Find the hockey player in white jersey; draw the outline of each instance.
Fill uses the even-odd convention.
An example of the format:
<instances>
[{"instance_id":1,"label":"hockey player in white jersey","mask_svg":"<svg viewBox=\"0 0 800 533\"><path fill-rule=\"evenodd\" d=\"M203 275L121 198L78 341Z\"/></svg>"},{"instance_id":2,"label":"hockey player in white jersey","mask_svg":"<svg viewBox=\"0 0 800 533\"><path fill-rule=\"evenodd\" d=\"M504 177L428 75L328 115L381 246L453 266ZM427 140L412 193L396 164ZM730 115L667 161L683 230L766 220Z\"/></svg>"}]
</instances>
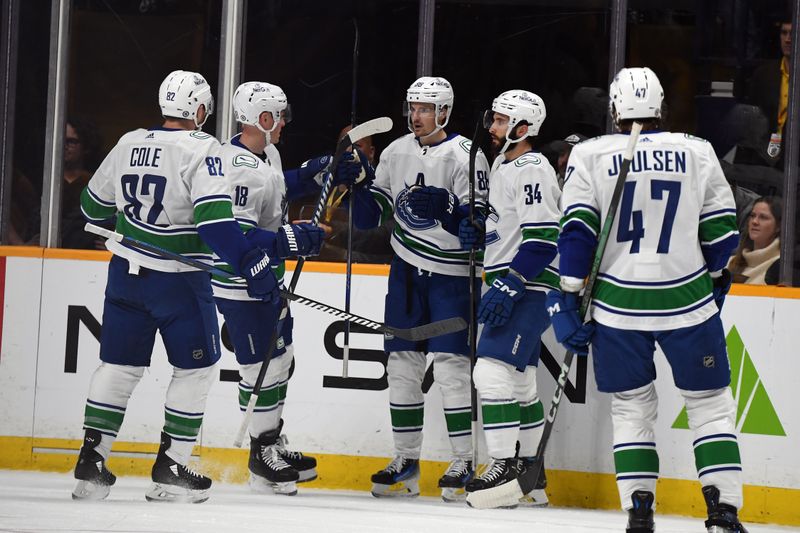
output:
<instances>
[{"instance_id":1,"label":"hockey player in white jersey","mask_svg":"<svg viewBox=\"0 0 800 533\"><path fill-rule=\"evenodd\" d=\"M201 502L208 498L211 480L186 467L200 429L208 392L217 374L215 365L220 356L219 332L209 275L189 266L109 240L106 245L114 254L109 265L100 344L101 363L92 378L85 409L85 436L74 474L79 481L72 495L76 499L105 499L116 479L106 466L111 447L121 427L131 393L149 365L156 332L160 332L173 373L166 396L161 444L151 474L154 483L145 495L148 500ZM247 280L246 290L252 297L272 301L278 298L278 281L268 267L270 258L258 246L248 241L234 220L218 141L200 129L214 108L209 85L199 73L174 70L161 84L158 95L164 121L161 127L135 130L124 135L98 168L80 198L86 219L98 222L116 218L116 232L196 259L211 260L211 250L235 267L233 271Z\"/></svg>"},{"instance_id":2,"label":"hockey player in white jersey","mask_svg":"<svg viewBox=\"0 0 800 533\"><path fill-rule=\"evenodd\" d=\"M478 307L478 322L484 324L477 347L477 361L473 374L475 386L480 396L485 438L491 462L482 474L466 484L467 492L487 489L513 480L521 469L534 463L544 423L543 407L537 393L536 374L539 358L542 332L551 324L545 308L546 291L557 288L559 279L556 263L560 213L559 204L560 190L556 173L544 156L534 150L534 139L546 117L545 104L538 95L522 90L511 90L500 94L486 113L484 124L489 130L493 149L497 155L491 170L488 212L485 222L484 272L488 288ZM467 218L461 221L459 237L465 249L481 244L483 222L473 226ZM525 504L546 505L544 469L536 489L522 499ZM519 440L518 458L515 448Z\"/></svg>"},{"instance_id":3,"label":"hockey player in white jersey","mask_svg":"<svg viewBox=\"0 0 800 533\"><path fill-rule=\"evenodd\" d=\"M246 82L238 87L233 96L232 104L235 118L242 126L242 131L222 147L223 159L230 182L234 216L248 236L268 251L277 277L282 284L285 267L282 259L291 256L318 255L324 234L323 230L311 224L288 225L286 219L287 189L279 153L276 146L284 126L290 119L287 97L280 87L265 82ZM249 459L250 485L253 490L292 495L297 493L296 482L316 479L316 459L285 448L285 439L281 434L283 423L281 416L287 389L289 371L293 356L292 333L292 318L289 314L284 322L250 422L251 449ZM268 349L283 304L262 301L249 297L244 285L214 275L212 283L218 308L223 315L240 366L239 403L242 411L246 410L249 397ZM218 267L229 270L229 266L223 263Z\"/></svg>"},{"instance_id":4,"label":"hockey player in white jersey","mask_svg":"<svg viewBox=\"0 0 800 533\"><path fill-rule=\"evenodd\" d=\"M710 142L686 134L658 131L664 92L656 75L648 68L625 68L618 73L610 87L610 111L620 133L587 140L574 147L568 163L562 201L564 218L559 242L561 290L548 293L548 306L557 338L569 349L584 356L591 338L594 373L599 391L612 394L613 451L622 508L629 512L628 533L654 532L653 512L659 465L654 432L657 410L653 356L657 342L671 365L673 381L683 396L694 437L694 459L709 513L705 524L709 532L745 532L736 515L743 502L741 463L735 430L736 408L730 387L730 370L720 312L731 278L724 268L738 240L734 199ZM578 314L578 295L589 272L594 249L621 166L622 157L634 119L643 125L599 271L590 310L593 323L581 324Z\"/></svg>"},{"instance_id":5,"label":"hockey player in white jersey","mask_svg":"<svg viewBox=\"0 0 800 533\"><path fill-rule=\"evenodd\" d=\"M453 104L453 90L448 81L438 77L423 77L414 82L407 92L408 126L410 133L394 141L382 152L376 171L354 189L354 223L360 230L375 227L393 214L396 224L391 243L396 255L391 264L384 319L389 326L406 328L456 316L469 320L468 252L462 250L457 236L460 221L468 216L468 156L470 141L462 136L445 132ZM387 467L372 476L374 496L418 496L419 458L422 441L424 396L421 386L426 370L426 353L431 353L434 363L434 378L441 390L445 418L454 458L439 482L444 500L464 499L464 484L471 477L470 384L467 335L464 331L416 343L394 338L385 341L390 398L390 409L396 456ZM477 160L478 183L476 198L479 209L484 204L487 192L488 163L481 152Z\"/></svg>"}]
</instances>

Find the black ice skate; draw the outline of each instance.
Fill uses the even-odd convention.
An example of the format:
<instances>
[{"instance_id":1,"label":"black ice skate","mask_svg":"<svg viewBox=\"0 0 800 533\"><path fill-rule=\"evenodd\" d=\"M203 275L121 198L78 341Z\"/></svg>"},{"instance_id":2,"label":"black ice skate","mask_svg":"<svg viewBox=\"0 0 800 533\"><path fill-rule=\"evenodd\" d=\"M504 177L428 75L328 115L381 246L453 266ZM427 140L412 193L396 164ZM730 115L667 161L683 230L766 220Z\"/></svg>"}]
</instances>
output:
<instances>
[{"instance_id":1,"label":"black ice skate","mask_svg":"<svg viewBox=\"0 0 800 533\"><path fill-rule=\"evenodd\" d=\"M297 494L296 482L299 478L298 471L294 468L282 457L280 450L283 445L279 435L280 427L274 430L265 432L256 438L251 436L250 456L248 466L250 471L249 486L256 492L280 494L291 496Z\"/></svg>"},{"instance_id":2,"label":"black ice skate","mask_svg":"<svg viewBox=\"0 0 800 533\"><path fill-rule=\"evenodd\" d=\"M545 469L542 465L535 487L532 491L520 498L519 502L522 507L541 507L549 505L549 500L545 491L547 484ZM519 459L518 468L520 475L526 470L535 466L538 461L537 457L523 457Z\"/></svg>"},{"instance_id":3,"label":"black ice skate","mask_svg":"<svg viewBox=\"0 0 800 533\"><path fill-rule=\"evenodd\" d=\"M633 507L628 511L629 517L626 533L653 533L655 530L653 515L653 509L654 497L653 492L636 490L631 496Z\"/></svg>"},{"instance_id":4,"label":"black ice skate","mask_svg":"<svg viewBox=\"0 0 800 533\"><path fill-rule=\"evenodd\" d=\"M78 500L101 500L106 498L110 491L110 486L114 485L116 478L105 466L105 460L95 448L100 444L102 436L99 431L92 429L86 429L83 443L74 472L74 477L79 480L72 494L72 498Z\"/></svg>"},{"instance_id":5,"label":"black ice skate","mask_svg":"<svg viewBox=\"0 0 800 533\"><path fill-rule=\"evenodd\" d=\"M156 460L152 468L151 477L153 484L147 492L145 496L148 501L157 501L191 503L200 503L206 501L209 497L209 490L212 483L211 479L193 471L186 466L178 463L165 454L171 444L171 438L167 434L162 432L160 446Z\"/></svg>"},{"instance_id":6,"label":"black ice skate","mask_svg":"<svg viewBox=\"0 0 800 533\"><path fill-rule=\"evenodd\" d=\"M415 497L419 495L419 481L420 473L418 460L397 456L390 463L387 467L370 476L373 484L371 492L374 497Z\"/></svg>"},{"instance_id":7,"label":"black ice skate","mask_svg":"<svg viewBox=\"0 0 800 533\"><path fill-rule=\"evenodd\" d=\"M518 475L517 464L518 460L515 458L508 458L500 459L492 458L491 462L480 476L476 477L467 483L465 488L467 493L483 490L505 484L516 479ZM516 504L503 508L513 508L517 506Z\"/></svg>"},{"instance_id":8,"label":"black ice skate","mask_svg":"<svg viewBox=\"0 0 800 533\"><path fill-rule=\"evenodd\" d=\"M446 502L462 502L466 500L465 484L473 478L472 461L457 458L453 458L443 476L438 480L438 485L441 489L441 497Z\"/></svg>"},{"instance_id":9,"label":"black ice skate","mask_svg":"<svg viewBox=\"0 0 800 533\"><path fill-rule=\"evenodd\" d=\"M711 485L703 487L702 491L706 502L708 513L708 519L705 523L708 533L747 533L747 531L739 521L736 508L730 505L719 502L720 492L715 486Z\"/></svg>"},{"instance_id":10,"label":"black ice skate","mask_svg":"<svg viewBox=\"0 0 800 533\"><path fill-rule=\"evenodd\" d=\"M281 435L276 443L278 452L282 459L298 472L299 477L297 482L300 483L311 481L317 479L317 472L316 470L317 462L315 458L304 454L300 452L287 450L285 446L289 443L286 435ZM278 429L278 433L282 432L283 422L281 418Z\"/></svg>"}]
</instances>

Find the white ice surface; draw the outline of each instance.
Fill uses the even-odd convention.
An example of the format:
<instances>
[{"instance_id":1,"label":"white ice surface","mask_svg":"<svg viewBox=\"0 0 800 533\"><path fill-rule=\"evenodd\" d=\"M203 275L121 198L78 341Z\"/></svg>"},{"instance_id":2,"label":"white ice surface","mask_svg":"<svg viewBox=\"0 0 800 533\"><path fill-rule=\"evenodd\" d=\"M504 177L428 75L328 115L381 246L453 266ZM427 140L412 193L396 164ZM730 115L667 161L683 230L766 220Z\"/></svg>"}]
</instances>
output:
<instances>
[{"instance_id":1,"label":"white ice surface","mask_svg":"<svg viewBox=\"0 0 800 533\"><path fill-rule=\"evenodd\" d=\"M303 489L294 497L252 494L245 485L214 484L211 499L201 504L146 503L143 496L150 480L137 477L120 478L106 501L98 502L74 502L70 494L75 482L70 474L0 471L0 531L27 532L107 532L128 533L185 532L189 533L310 532L390 532L481 533L517 531L547 533L624 532L625 516L622 512L551 508L480 511L430 498L407 500L376 499L364 492L331 491ZM704 533L702 520L670 516L657 516L657 533ZM748 525L749 533L799 532L798 528L758 525Z\"/></svg>"}]
</instances>

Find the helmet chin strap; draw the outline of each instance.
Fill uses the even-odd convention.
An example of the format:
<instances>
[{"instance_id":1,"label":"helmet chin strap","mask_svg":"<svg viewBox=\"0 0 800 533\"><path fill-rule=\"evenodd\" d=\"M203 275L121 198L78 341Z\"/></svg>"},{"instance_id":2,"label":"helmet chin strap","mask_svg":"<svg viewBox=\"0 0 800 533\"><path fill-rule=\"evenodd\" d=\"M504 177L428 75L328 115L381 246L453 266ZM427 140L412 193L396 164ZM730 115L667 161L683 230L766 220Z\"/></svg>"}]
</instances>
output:
<instances>
[{"instance_id":1,"label":"helmet chin strap","mask_svg":"<svg viewBox=\"0 0 800 533\"><path fill-rule=\"evenodd\" d=\"M511 125L510 124L505 136L506 141L503 147L498 154L504 154L510 146L512 144L518 143L528 136L522 136L516 139L511 139L510 136L517 124Z\"/></svg>"},{"instance_id":2,"label":"helmet chin strap","mask_svg":"<svg viewBox=\"0 0 800 533\"><path fill-rule=\"evenodd\" d=\"M432 132L423 136L418 137L419 140L427 139L440 131L445 127L446 127L449 121L449 116L446 116L443 124L438 124L438 117L441 113L441 108L440 104L435 104L436 108L436 117L435 122L436 126ZM412 123L411 114L409 113L407 121L407 125L410 132L414 134L414 131Z\"/></svg>"},{"instance_id":3,"label":"helmet chin strap","mask_svg":"<svg viewBox=\"0 0 800 533\"><path fill-rule=\"evenodd\" d=\"M273 125L271 129L267 130L263 128L258 120L255 125L258 130L264 133L265 139L265 148L271 144L271 134L277 126L280 119L280 112L278 112L278 120L275 119L275 114L271 111L267 111L272 115L273 119Z\"/></svg>"}]
</instances>

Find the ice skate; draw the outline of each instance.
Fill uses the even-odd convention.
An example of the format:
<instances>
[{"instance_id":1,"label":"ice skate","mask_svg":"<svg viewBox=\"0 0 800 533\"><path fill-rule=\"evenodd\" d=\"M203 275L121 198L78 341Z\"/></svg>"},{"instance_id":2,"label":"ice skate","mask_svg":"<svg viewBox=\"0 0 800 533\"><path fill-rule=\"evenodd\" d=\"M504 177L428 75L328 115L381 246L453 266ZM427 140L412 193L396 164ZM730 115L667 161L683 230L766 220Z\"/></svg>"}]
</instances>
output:
<instances>
[{"instance_id":1,"label":"ice skate","mask_svg":"<svg viewBox=\"0 0 800 533\"><path fill-rule=\"evenodd\" d=\"M447 469L438 482L438 486L442 489L441 492L442 499L446 502L462 502L466 500L465 484L473 478L472 461L466 461L460 458L454 458L450 463Z\"/></svg>"},{"instance_id":2,"label":"ice skate","mask_svg":"<svg viewBox=\"0 0 800 533\"><path fill-rule=\"evenodd\" d=\"M72 494L72 498L78 500L101 500L106 498L110 491L110 487L115 484L116 478L105 466L105 459L94 449L100 444L102 436L99 431L92 429L86 429L84 440L74 472L74 477L79 480Z\"/></svg>"},{"instance_id":3,"label":"ice skate","mask_svg":"<svg viewBox=\"0 0 800 533\"><path fill-rule=\"evenodd\" d=\"M547 483L545 470L543 466L542 467L534 489L519 500L520 506L527 507L543 507L549 505L549 500L545 491ZM529 468L533 467L537 461L537 457L524 457L519 459L518 468L520 474Z\"/></svg>"},{"instance_id":4,"label":"ice skate","mask_svg":"<svg viewBox=\"0 0 800 533\"><path fill-rule=\"evenodd\" d=\"M720 491L714 486L710 485L702 488L703 495L705 499L708 511L708 519L704 522L708 533L747 533L747 531L739 521L736 508L730 505L719 502Z\"/></svg>"},{"instance_id":5,"label":"ice skate","mask_svg":"<svg viewBox=\"0 0 800 533\"><path fill-rule=\"evenodd\" d=\"M285 435L281 435L276 445L279 454L284 461L297 471L299 477L297 481L299 483L307 482L315 480L318 476L316 468L317 462L315 458L304 454L298 451L293 451L289 450L284 447L288 444L288 440Z\"/></svg>"},{"instance_id":6,"label":"ice skate","mask_svg":"<svg viewBox=\"0 0 800 533\"><path fill-rule=\"evenodd\" d=\"M466 492L474 492L491 488L507 483L516 479L518 475L517 464L517 459L513 458L508 458L500 459L492 458L491 462L483 473L468 482L465 488ZM517 506L516 504L503 508L513 508Z\"/></svg>"},{"instance_id":7,"label":"ice skate","mask_svg":"<svg viewBox=\"0 0 800 533\"><path fill-rule=\"evenodd\" d=\"M248 464L250 472L249 485L254 492L271 493L292 496L297 494L297 488L296 484L299 479L299 473L282 456L280 452L283 444L279 435L280 428L262 433L257 438L251 436L250 458Z\"/></svg>"},{"instance_id":8,"label":"ice skate","mask_svg":"<svg viewBox=\"0 0 800 533\"><path fill-rule=\"evenodd\" d=\"M170 447L171 439L168 435L162 432L161 437L161 443L156 460L152 468L151 477L153 484L145 495L147 501L193 503L200 503L206 501L209 497L209 490L212 483L211 479L193 471L186 466L178 463L165 454Z\"/></svg>"},{"instance_id":9,"label":"ice skate","mask_svg":"<svg viewBox=\"0 0 800 533\"><path fill-rule=\"evenodd\" d=\"M629 518L626 533L653 533L655 530L653 515L654 494L648 491L640 491L636 490L631 496L633 507L628 512Z\"/></svg>"},{"instance_id":10,"label":"ice skate","mask_svg":"<svg viewBox=\"0 0 800 533\"><path fill-rule=\"evenodd\" d=\"M387 467L372 475L371 478L373 485L371 492L374 497L415 497L419 495L419 481L420 473L418 460L396 456Z\"/></svg>"}]
</instances>

